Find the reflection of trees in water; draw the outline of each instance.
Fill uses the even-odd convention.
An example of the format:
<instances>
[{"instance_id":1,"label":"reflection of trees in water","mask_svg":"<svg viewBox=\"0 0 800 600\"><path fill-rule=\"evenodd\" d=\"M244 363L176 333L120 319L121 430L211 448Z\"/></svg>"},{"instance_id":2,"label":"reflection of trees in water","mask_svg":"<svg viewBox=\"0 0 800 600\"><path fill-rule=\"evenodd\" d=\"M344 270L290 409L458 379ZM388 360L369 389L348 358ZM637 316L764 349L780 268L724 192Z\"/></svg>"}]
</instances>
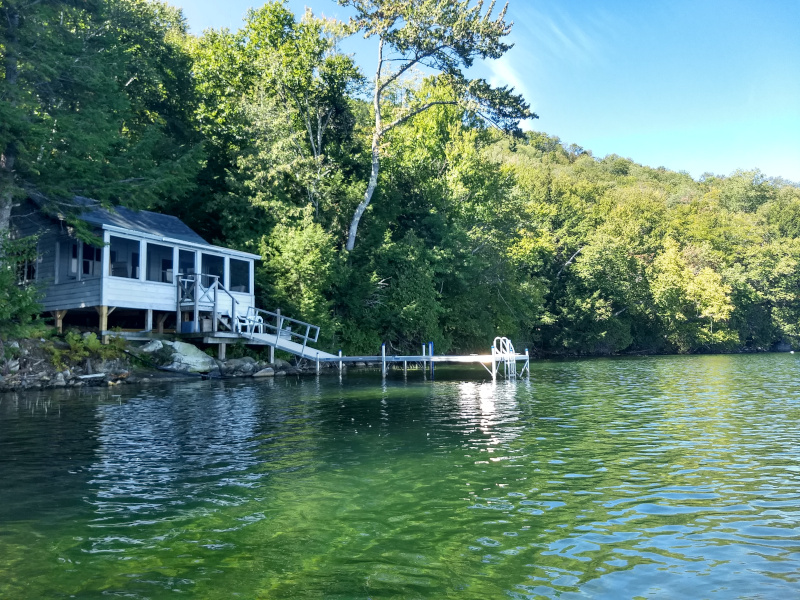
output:
<instances>
[{"instance_id":1,"label":"reflection of trees in water","mask_svg":"<svg viewBox=\"0 0 800 600\"><path fill-rule=\"evenodd\" d=\"M90 476L89 468L95 459L98 446L96 435L98 425L94 407L96 393L72 390L62 392L46 391L0 394L0 471L3 481L0 487L0 523L21 520L35 520L58 521L72 519L83 511L81 495Z\"/></svg>"}]
</instances>

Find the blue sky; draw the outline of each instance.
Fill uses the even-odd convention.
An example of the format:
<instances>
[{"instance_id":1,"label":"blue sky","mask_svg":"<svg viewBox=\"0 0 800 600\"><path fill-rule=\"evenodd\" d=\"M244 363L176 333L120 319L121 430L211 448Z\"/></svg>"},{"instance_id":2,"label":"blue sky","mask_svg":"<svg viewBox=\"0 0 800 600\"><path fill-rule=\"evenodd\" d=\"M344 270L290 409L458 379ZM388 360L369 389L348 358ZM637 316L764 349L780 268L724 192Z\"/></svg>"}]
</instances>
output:
<instances>
[{"instance_id":1,"label":"blue sky","mask_svg":"<svg viewBox=\"0 0 800 600\"><path fill-rule=\"evenodd\" d=\"M687 171L696 178L705 172L727 175L737 169L759 169L767 175L800 181L800 0L654 0L646 3L639 0L509 0L509 18L515 22L510 39L515 45L502 59L477 65L471 72L496 84L511 84L524 95L540 118L526 126L582 146L599 156L615 153L646 165ZM208 28L238 28L247 9L258 4L247 0L171 0L182 8L193 34ZM315 13L345 19L350 13L332 0L289 0L286 5L299 16L308 5ZM371 76L374 71L376 46L373 40L351 39L342 45Z\"/></svg>"}]
</instances>

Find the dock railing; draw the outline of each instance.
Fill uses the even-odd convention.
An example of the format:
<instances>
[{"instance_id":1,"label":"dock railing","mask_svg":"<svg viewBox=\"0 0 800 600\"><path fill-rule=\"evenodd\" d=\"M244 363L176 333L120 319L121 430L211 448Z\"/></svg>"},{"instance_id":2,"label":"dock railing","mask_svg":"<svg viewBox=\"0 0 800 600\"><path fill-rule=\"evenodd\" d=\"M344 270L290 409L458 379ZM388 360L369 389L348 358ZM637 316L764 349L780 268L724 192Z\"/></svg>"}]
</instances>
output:
<instances>
[{"instance_id":1,"label":"dock railing","mask_svg":"<svg viewBox=\"0 0 800 600\"><path fill-rule=\"evenodd\" d=\"M285 339L302 345L304 351L308 343L317 342L320 330L318 326L282 315L279 310L275 312L248 306L247 312L239 320L240 331L249 335L260 333L266 333L274 335L280 339Z\"/></svg>"}]
</instances>

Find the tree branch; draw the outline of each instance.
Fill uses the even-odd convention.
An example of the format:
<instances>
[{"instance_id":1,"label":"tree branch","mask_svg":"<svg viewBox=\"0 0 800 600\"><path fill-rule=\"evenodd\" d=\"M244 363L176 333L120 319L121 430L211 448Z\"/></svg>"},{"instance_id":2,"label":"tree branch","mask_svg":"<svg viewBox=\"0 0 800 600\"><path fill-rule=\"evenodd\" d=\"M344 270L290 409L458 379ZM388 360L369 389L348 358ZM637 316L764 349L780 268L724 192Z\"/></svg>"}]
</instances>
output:
<instances>
[{"instance_id":1,"label":"tree branch","mask_svg":"<svg viewBox=\"0 0 800 600\"><path fill-rule=\"evenodd\" d=\"M432 107L438 105L456 105L457 101L433 101L421 106L416 109L397 119L382 129L378 135L382 136L394 128L402 124L411 118Z\"/></svg>"}]
</instances>

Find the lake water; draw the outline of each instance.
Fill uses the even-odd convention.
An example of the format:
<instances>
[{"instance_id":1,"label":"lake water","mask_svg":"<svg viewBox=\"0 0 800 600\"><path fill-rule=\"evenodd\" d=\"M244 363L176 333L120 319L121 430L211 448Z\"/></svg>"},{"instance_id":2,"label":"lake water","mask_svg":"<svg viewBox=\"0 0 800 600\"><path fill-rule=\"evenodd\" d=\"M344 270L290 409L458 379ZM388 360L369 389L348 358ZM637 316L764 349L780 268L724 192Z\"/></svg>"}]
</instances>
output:
<instances>
[{"instance_id":1,"label":"lake water","mask_svg":"<svg viewBox=\"0 0 800 600\"><path fill-rule=\"evenodd\" d=\"M530 381L491 383L481 371L437 370L437 381L424 380L420 371L390 375L384 383L377 372L267 381L241 380L0 396L0 598L398 598L800 598L800 355L759 355L666 357L532 363Z\"/></svg>"}]
</instances>

